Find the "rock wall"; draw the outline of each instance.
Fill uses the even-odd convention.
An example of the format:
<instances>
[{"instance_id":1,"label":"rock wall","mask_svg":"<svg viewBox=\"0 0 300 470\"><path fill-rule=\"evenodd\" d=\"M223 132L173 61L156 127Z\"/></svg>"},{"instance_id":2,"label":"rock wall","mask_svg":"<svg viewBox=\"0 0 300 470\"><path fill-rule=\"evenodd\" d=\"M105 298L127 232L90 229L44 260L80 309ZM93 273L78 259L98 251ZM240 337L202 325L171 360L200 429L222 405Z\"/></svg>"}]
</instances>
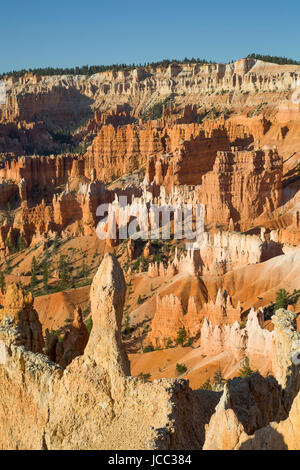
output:
<instances>
[{"instance_id":1,"label":"rock wall","mask_svg":"<svg viewBox=\"0 0 300 470\"><path fill-rule=\"evenodd\" d=\"M76 161L78 157L70 155L61 155L57 156L50 156L46 157L42 156L22 157L8 158L0 170L0 177L5 180L10 180L18 184L23 180L25 180L28 194L29 193L36 189L40 191L44 188L50 188L66 182L71 175L73 163L74 159Z\"/></svg>"},{"instance_id":2,"label":"rock wall","mask_svg":"<svg viewBox=\"0 0 300 470\"><path fill-rule=\"evenodd\" d=\"M300 75L299 66L294 65L284 66L262 62L251 58L247 58L228 64L210 64L206 65L194 64L171 64L167 67L143 67L128 71L107 71L90 76L79 75L51 76L41 77L31 74L27 74L17 79L9 77L6 81L6 104L2 107L0 116L2 120L25 120L30 121L43 118L46 114L49 119L59 124L89 116L93 110L101 106L104 110L113 105L128 104L132 107L135 115L141 110L146 111L153 103L161 101L172 93L184 98L196 97L197 102L203 101L203 94L231 92L272 92L276 94L294 87Z\"/></svg>"},{"instance_id":3,"label":"rock wall","mask_svg":"<svg viewBox=\"0 0 300 470\"><path fill-rule=\"evenodd\" d=\"M107 179L113 176L121 176L147 163L147 178L152 181L151 175L155 170L155 179L157 184L162 184L168 161L173 153L175 156L172 160L176 166L174 170L176 176L172 175L166 178L176 180L176 184L198 184L201 180L201 175L206 167L212 168L217 150L230 150L230 138L224 126L214 129L207 125L189 124L162 125L162 127L158 127L149 121L146 125L131 125L116 127L111 125L102 127L85 154L87 174L95 167L98 179ZM147 157L154 155L164 155L169 155L155 160L151 159L147 162ZM184 161L180 158L181 152L185 153L186 157ZM188 183L192 178L193 182Z\"/></svg>"},{"instance_id":4,"label":"rock wall","mask_svg":"<svg viewBox=\"0 0 300 470\"><path fill-rule=\"evenodd\" d=\"M184 380L164 379L149 383L129 376L129 363L121 342L121 323L126 287L122 271L116 259L110 255L106 255L94 279L91 289L91 305L93 328L83 356L76 357L65 369L51 362L45 355L33 353L18 341L14 317L6 316L0 327L1 352L0 377L0 430L0 448L5 449L181 449L200 448L204 439L204 416L195 397Z\"/></svg>"},{"instance_id":5,"label":"rock wall","mask_svg":"<svg viewBox=\"0 0 300 470\"><path fill-rule=\"evenodd\" d=\"M299 449L299 441L296 436L299 423L299 391L300 387L299 372L299 364L291 360L299 349L299 334L295 330L295 314L281 309L271 318L274 324L273 336L275 353L273 357L275 361L274 368L275 378L271 376L264 379L256 373L245 379L236 379L229 381L225 387L223 395L206 429L206 439L203 449L207 450L216 449L220 450L231 449L254 449L277 450L286 449L295 450Z\"/></svg>"},{"instance_id":6,"label":"rock wall","mask_svg":"<svg viewBox=\"0 0 300 470\"><path fill-rule=\"evenodd\" d=\"M275 150L261 151L242 151L233 147L232 151L220 151L214 152L214 157L210 158L211 164L199 164L199 159L195 157L195 161L199 167L197 171L189 160L189 154L180 151L178 155L150 160L146 177L146 182L164 185L169 193L168 201L174 204L181 196L182 200L189 194L192 203L203 204L205 223L214 227L223 225L227 228L230 226L243 229L249 228L249 221L255 219L266 211L271 211L277 208L282 200L282 190L281 186L282 174L282 159ZM180 178L190 169L190 177ZM177 191L170 190L179 186ZM195 193L192 197L191 190ZM197 178L197 186L194 185ZM181 171L184 166L185 170Z\"/></svg>"},{"instance_id":7,"label":"rock wall","mask_svg":"<svg viewBox=\"0 0 300 470\"><path fill-rule=\"evenodd\" d=\"M213 233L204 232L201 242L199 244L199 254L203 265L201 271L202 275L222 275L236 267L240 267L244 265L255 264L261 262L263 249L263 241L258 235L248 235L235 232L218 231Z\"/></svg>"},{"instance_id":8,"label":"rock wall","mask_svg":"<svg viewBox=\"0 0 300 470\"><path fill-rule=\"evenodd\" d=\"M39 320L37 312L33 309L33 298L31 294L25 295L24 291L17 283L12 283L7 288L3 304L3 307L0 312L0 322L7 318L14 325L15 331L15 338L16 344L22 344L28 349L35 353L42 353L44 346L44 342L42 332L42 326Z\"/></svg>"},{"instance_id":9,"label":"rock wall","mask_svg":"<svg viewBox=\"0 0 300 470\"><path fill-rule=\"evenodd\" d=\"M48 330L46 330L47 354L50 360L59 364L60 366L65 367L71 363L74 358L83 354L89 338L88 330L83 322L81 308L79 307L74 310L74 316L72 324L65 329L65 333L62 341L58 341L58 336L50 334Z\"/></svg>"},{"instance_id":10,"label":"rock wall","mask_svg":"<svg viewBox=\"0 0 300 470\"><path fill-rule=\"evenodd\" d=\"M163 379L148 383L129 376L129 363L121 342L121 326L126 287L122 271L115 258L110 255L106 255L94 279L91 289L91 304L93 328L83 355L73 358L72 362L64 368L50 361L45 354L30 351L37 348L37 337L27 332L39 331L38 316L32 312L32 300L25 297L22 289L15 285L8 286L0 329L1 353L0 376L0 448L6 449L200 449L204 443L203 449L300 449L297 435L299 412L299 366L292 361L299 343L299 335L294 328L295 313L279 310L272 319L275 330L258 336L260 317L251 311L242 341L248 334L247 354L263 350L267 353L271 338L274 363L274 376L264 378L256 373L245 379L239 378L229 381L204 433L204 426L212 412L211 405L189 389L187 382L181 379ZM76 316L74 328L80 326ZM232 334L237 340L237 332L232 329ZM237 341L231 343L237 347Z\"/></svg>"},{"instance_id":11,"label":"rock wall","mask_svg":"<svg viewBox=\"0 0 300 470\"><path fill-rule=\"evenodd\" d=\"M225 321L213 324L211 320L206 317L201 330L200 343L201 349L205 355L210 356L217 355L225 351L229 351L237 362L247 356L251 364L257 367L261 365L261 369L272 372L276 370L275 359L275 346L274 333L267 330L263 329L264 317L262 309L256 312L253 308L249 314L246 324L242 327L238 319L231 323L225 324Z\"/></svg>"},{"instance_id":12,"label":"rock wall","mask_svg":"<svg viewBox=\"0 0 300 470\"><path fill-rule=\"evenodd\" d=\"M198 299L192 296L188 298L187 306L185 306L182 299L173 294L162 297L158 294L156 297L156 303L155 314L151 325L151 329L147 337L147 342L151 343L154 347L166 347L171 342L175 345L178 338L179 329L185 328L187 339L199 337L200 333L203 338L203 348L206 352L207 346L214 335L212 332L212 325L217 325L215 329L221 329L223 325L227 325L230 331L230 325L241 320L241 309L239 304L234 308L230 297L225 290L224 294L220 289L215 300L202 304ZM212 340L212 347L217 347L216 342Z\"/></svg>"},{"instance_id":13,"label":"rock wall","mask_svg":"<svg viewBox=\"0 0 300 470\"><path fill-rule=\"evenodd\" d=\"M208 223L229 223L231 218L234 224L239 223L241 230L245 227L249 226L249 221L254 219L264 212L264 210L272 210L278 207L281 202L282 198L281 180L282 176L282 160L276 151L256 151L252 152L244 151L236 151L232 152L218 152L218 154L212 172L207 173L203 178L203 183L199 192L199 200L205 207L205 218Z\"/></svg>"}]
</instances>

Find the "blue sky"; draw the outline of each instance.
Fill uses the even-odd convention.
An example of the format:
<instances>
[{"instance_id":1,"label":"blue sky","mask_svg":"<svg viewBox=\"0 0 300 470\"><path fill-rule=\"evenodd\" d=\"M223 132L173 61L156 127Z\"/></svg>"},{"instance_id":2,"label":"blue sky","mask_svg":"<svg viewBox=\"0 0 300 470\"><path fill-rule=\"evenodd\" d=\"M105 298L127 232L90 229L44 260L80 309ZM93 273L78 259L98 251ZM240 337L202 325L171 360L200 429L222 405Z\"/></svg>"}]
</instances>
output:
<instances>
[{"instance_id":1,"label":"blue sky","mask_svg":"<svg viewBox=\"0 0 300 470\"><path fill-rule=\"evenodd\" d=\"M294 0L258 0L247 2L240 0L223 1L217 0L145 0L110 0L100 1L86 0L36 1L13 0L1 3L1 25L0 72L16 69L51 66L55 67L119 63L141 63L168 58L201 57L222 62L244 57L251 52L266 54L285 56L300 60L300 0Z\"/></svg>"}]
</instances>

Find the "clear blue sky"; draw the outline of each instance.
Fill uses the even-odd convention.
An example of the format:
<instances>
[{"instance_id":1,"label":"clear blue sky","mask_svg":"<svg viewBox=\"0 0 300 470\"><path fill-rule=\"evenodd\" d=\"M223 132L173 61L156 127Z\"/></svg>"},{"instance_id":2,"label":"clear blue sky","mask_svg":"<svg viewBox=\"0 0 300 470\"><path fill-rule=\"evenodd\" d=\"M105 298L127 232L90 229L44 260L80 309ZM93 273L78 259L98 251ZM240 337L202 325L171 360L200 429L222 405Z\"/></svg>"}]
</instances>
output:
<instances>
[{"instance_id":1,"label":"clear blue sky","mask_svg":"<svg viewBox=\"0 0 300 470\"><path fill-rule=\"evenodd\" d=\"M300 60L300 0L254 0L246 2L242 0L159 0L97 0L50 0L11 0L1 2L1 28L0 73L14 69L50 66L55 67L119 63L140 63L168 58L201 57L222 62L244 57L251 52L266 54L285 56Z\"/></svg>"}]
</instances>

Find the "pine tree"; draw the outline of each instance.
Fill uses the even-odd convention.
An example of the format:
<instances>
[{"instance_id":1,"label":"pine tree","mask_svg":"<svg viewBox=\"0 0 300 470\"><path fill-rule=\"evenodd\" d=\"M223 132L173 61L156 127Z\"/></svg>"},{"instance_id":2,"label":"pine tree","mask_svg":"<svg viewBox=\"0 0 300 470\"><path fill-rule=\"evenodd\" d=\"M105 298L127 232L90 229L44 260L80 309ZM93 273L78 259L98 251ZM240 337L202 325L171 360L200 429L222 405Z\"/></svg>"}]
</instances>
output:
<instances>
[{"instance_id":1,"label":"pine tree","mask_svg":"<svg viewBox=\"0 0 300 470\"><path fill-rule=\"evenodd\" d=\"M23 251L25 249L26 245L24 240L20 234L17 241L17 247L18 251Z\"/></svg>"},{"instance_id":2,"label":"pine tree","mask_svg":"<svg viewBox=\"0 0 300 470\"><path fill-rule=\"evenodd\" d=\"M30 284L33 290L37 285L38 283L36 275L37 268L36 264L36 260L35 257L33 257L31 267L31 279Z\"/></svg>"},{"instance_id":3,"label":"pine tree","mask_svg":"<svg viewBox=\"0 0 300 470\"><path fill-rule=\"evenodd\" d=\"M0 287L2 294L4 293L5 289L5 277L3 272L1 270L0 272Z\"/></svg>"},{"instance_id":4,"label":"pine tree","mask_svg":"<svg viewBox=\"0 0 300 470\"><path fill-rule=\"evenodd\" d=\"M287 307L289 303L289 296L288 292L284 289L280 289L276 294L276 300L274 308L274 311L281 308L287 308Z\"/></svg>"},{"instance_id":5,"label":"pine tree","mask_svg":"<svg viewBox=\"0 0 300 470\"><path fill-rule=\"evenodd\" d=\"M177 333L177 340L176 338L177 344L183 345L185 342L187 338L187 334L185 328L183 327L184 328L180 328Z\"/></svg>"},{"instance_id":6,"label":"pine tree","mask_svg":"<svg viewBox=\"0 0 300 470\"><path fill-rule=\"evenodd\" d=\"M49 276L48 271L48 265L46 259L43 259L42 266L42 276L44 288L47 292L48 288L48 280Z\"/></svg>"},{"instance_id":7,"label":"pine tree","mask_svg":"<svg viewBox=\"0 0 300 470\"><path fill-rule=\"evenodd\" d=\"M242 368L240 369L240 373L241 377L245 378L249 376L253 373L253 370L250 368L249 361L248 357L245 357L242 364Z\"/></svg>"},{"instance_id":8,"label":"pine tree","mask_svg":"<svg viewBox=\"0 0 300 470\"><path fill-rule=\"evenodd\" d=\"M67 264L65 260L65 256L63 255L61 255L59 261L59 268L58 266L59 271L59 275L62 287L66 286L69 280L69 274Z\"/></svg>"},{"instance_id":9,"label":"pine tree","mask_svg":"<svg viewBox=\"0 0 300 470\"><path fill-rule=\"evenodd\" d=\"M54 239L53 242L53 251L56 252L58 247L59 243L58 235L56 234Z\"/></svg>"},{"instance_id":10,"label":"pine tree","mask_svg":"<svg viewBox=\"0 0 300 470\"><path fill-rule=\"evenodd\" d=\"M80 274L80 277L87 278L88 276L88 267L86 263L85 264L85 260L84 262L83 260L82 267Z\"/></svg>"},{"instance_id":11,"label":"pine tree","mask_svg":"<svg viewBox=\"0 0 300 470\"><path fill-rule=\"evenodd\" d=\"M200 387L200 389L207 390L212 390L212 387L210 383L210 379L207 379L207 381L203 383Z\"/></svg>"},{"instance_id":12,"label":"pine tree","mask_svg":"<svg viewBox=\"0 0 300 470\"><path fill-rule=\"evenodd\" d=\"M225 379L224 379L221 371L220 369L216 371L214 375L214 382L218 384L220 384L224 383Z\"/></svg>"},{"instance_id":13,"label":"pine tree","mask_svg":"<svg viewBox=\"0 0 300 470\"><path fill-rule=\"evenodd\" d=\"M5 263L6 261L6 265L5 272L6 274L10 274L12 270L11 263L11 262L10 258L6 258Z\"/></svg>"}]
</instances>

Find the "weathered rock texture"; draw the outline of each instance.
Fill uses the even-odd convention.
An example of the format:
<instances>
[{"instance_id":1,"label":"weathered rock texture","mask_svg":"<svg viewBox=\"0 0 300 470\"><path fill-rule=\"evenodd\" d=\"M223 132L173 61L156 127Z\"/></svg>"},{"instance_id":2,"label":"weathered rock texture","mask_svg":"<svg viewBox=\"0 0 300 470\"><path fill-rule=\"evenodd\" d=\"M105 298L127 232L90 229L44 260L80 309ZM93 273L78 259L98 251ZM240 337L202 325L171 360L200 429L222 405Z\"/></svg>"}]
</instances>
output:
<instances>
[{"instance_id":1,"label":"weathered rock texture","mask_svg":"<svg viewBox=\"0 0 300 470\"><path fill-rule=\"evenodd\" d=\"M291 359L295 356L299 343L300 336L294 329L295 314L281 309L276 312L272 319L274 323L275 366L275 378L271 376L264 379L256 373L248 378L229 381L225 387L223 395L207 428L204 449L299 449L299 441L296 436L299 423L299 391L300 387L299 372L299 366Z\"/></svg>"},{"instance_id":2,"label":"weathered rock texture","mask_svg":"<svg viewBox=\"0 0 300 470\"><path fill-rule=\"evenodd\" d=\"M212 324L221 329L223 325L227 325L230 332L230 325L241 320L241 309L239 304L234 308L230 297L225 290L224 294L219 290L216 300L201 305L198 298L190 296L186 307L178 296L172 294L162 297L158 294L156 297L156 303L155 314L151 326L151 330L147 336L147 340L156 347L165 347L170 341L175 344L178 337L178 333L180 329L184 328L188 338L194 338L200 335L207 339L207 343L217 348L216 339L206 331L207 327L212 328ZM226 349L221 347L219 352ZM204 347L204 353L207 353L205 346ZM202 340L204 345L205 339Z\"/></svg>"},{"instance_id":3,"label":"weathered rock texture","mask_svg":"<svg viewBox=\"0 0 300 470\"><path fill-rule=\"evenodd\" d=\"M49 361L45 355L33 353L19 341L14 321L15 315L11 304L7 301L5 318L0 327L0 337L4 344L0 372L1 393L0 408L0 441L2 449L148 449L158 448L169 449L201 448L204 438L204 416L186 381L165 379L149 383L130 377L128 359L120 341L121 320L126 288L122 271L116 259L110 255L106 255L94 279L91 289L91 304L93 327L91 335L83 356L76 357L65 370Z\"/></svg>"},{"instance_id":4,"label":"weathered rock texture","mask_svg":"<svg viewBox=\"0 0 300 470\"><path fill-rule=\"evenodd\" d=\"M8 285L3 304L3 309L0 310L0 321L8 317L13 323L15 328L18 333L18 344L22 344L27 348L33 352L40 353L43 351L44 343L42 332L42 326L39 320L37 312L33 309L33 298L31 294L26 295L23 289L16 282Z\"/></svg>"},{"instance_id":5,"label":"weathered rock texture","mask_svg":"<svg viewBox=\"0 0 300 470\"><path fill-rule=\"evenodd\" d=\"M101 106L105 109L115 104L128 103L137 114L141 108L145 110L155 102L161 101L165 97L173 93L183 97L186 102L188 97L198 97L196 102L203 101L203 94L214 92L246 91L250 92L261 91L279 93L293 87L299 78L299 66L294 65L284 66L266 63L252 58L246 58L230 64L210 64L206 65L194 64L170 64L167 68L161 67L144 67L129 71L108 71L88 77L82 75L72 76L56 76L40 77L29 73L17 79L12 78L6 79L6 87L7 93L6 104L1 110L1 120L23 120L30 121L42 119L47 111L48 118L59 124L88 116L94 108ZM218 95L219 101L223 97Z\"/></svg>"},{"instance_id":6,"label":"weathered rock texture","mask_svg":"<svg viewBox=\"0 0 300 470\"><path fill-rule=\"evenodd\" d=\"M258 366L260 370L272 372L276 371L275 338L275 333L264 329L263 330L264 320L263 310L256 311L252 309L249 314L246 324L243 327L237 320L230 324L223 318L223 322L220 318L218 322L214 327L213 324L206 316L201 330L200 345L201 349L205 355L210 356L217 355L225 351L229 351L234 359L238 361L247 356L253 369Z\"/></svg>"},{"instance_id":7,"label":"weathered rock texture","mask_svg":"<svg viewBox=\"0 0 300 470\"><path fill-rule=\"evenodd\" d=\"M161 172L161 159L155 166L155 170L152 174L148 169L147 179L150 183L154 181L158 184L171 188L175 185L194 185L194 202L204 205L205 224L224 224L228 227L231 220L235 224L246 226L248 221L256 218L266 210L273 210L278 207L282 199L281 179L282 175L282 160L276 151L271 150L265 151L243 151L234 149L230 151L219 151L214 153L214 158L210 158L210 165L206 163L201 164L197 155L193 157L199 166L199 176L189 160L189 154L182 151L180 155L165 159L163 172ZM187 169L191 169L190 178L181 179Z\"/></svg>"},{"instance_id":8,"label":"weathered rock texture","mask_svg":"<svg viewBox=\"0 0 300 470\"><path fill-rule=\"evenodd\" d=\"M89 338L88 330L83 322L81 309L80 307L75 309L74 314L74 318L72 324L66 330L62 341L60 342L58 341L57 336L51 337L49 343L49 358L53 361L64 367L71 363L74 358L83 354Z\"/></svg>"}]
</instances>

